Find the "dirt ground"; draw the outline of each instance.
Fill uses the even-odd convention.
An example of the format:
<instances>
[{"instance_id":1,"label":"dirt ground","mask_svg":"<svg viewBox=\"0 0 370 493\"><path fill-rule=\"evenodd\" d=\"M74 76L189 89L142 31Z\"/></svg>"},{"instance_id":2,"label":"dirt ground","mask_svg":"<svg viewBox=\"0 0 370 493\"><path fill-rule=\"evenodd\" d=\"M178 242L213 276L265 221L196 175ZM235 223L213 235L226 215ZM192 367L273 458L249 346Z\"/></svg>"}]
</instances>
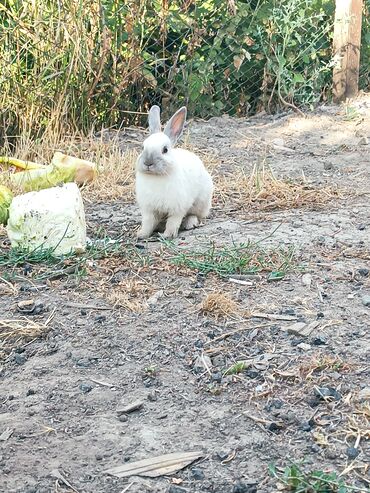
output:
<instances>
[{"instance_id":1,"label":"dirt ground","mask_svg":"<svg viewBox=\"0 0 370 493\"><path fill-rule=\"evenodd\" d=\"M134 267L124 256L88 261L86 276L69 276L47 281L36 281L27 265L18 268L16 277L0 283L1 320L21 319L18 302L33 299L37 309L26 320L49 326L44 335L19 344L0 363L0 490L5 492L40 493L76 491L80 493L211 492L217 493L272 492L283 490L283 483L269 474L269 465L276 464L278 471L292 463L301 464L303 470L335 471L346 483L360 491L368 491L370 451L369 443L370 255L370 98L365 96L344 107L325 106L304 118L296 114L260 115L250 119L215 118L190 124L187 141L217 163L213 172L227 182L241 167L249 174L257 163L265 162L281 180L305 178L314 189L329 187L340 192L324 205L281 208L239 207L223 198L217 188L211 217L202 228L181 234L173 245L189 251L205 248L212 242L218 247L260 240L266 249L294 248L294 261L282 281L268 281L268 273L229 280L234 276L201 275L193 269L162 262L163 249L158 241L136 246L141 256L154 255L152 264ZM95 203L86 202L89 237L93 240L102 233L132 243L140 217L136 204L117 201ZM172 475L155 478L132 477L118 479L104 472L111 467L167 453L200 450L204 458ZM140 144L144 132L132 129L119 134L122 151ZM220 310L201 311L202 303L211 293L227 297ZM119 409L140 400L143 407L125 415ZM241 371L227 370L243 360ZM225 301L232 300L230 311Z\"/></svg>"}]
</instances>

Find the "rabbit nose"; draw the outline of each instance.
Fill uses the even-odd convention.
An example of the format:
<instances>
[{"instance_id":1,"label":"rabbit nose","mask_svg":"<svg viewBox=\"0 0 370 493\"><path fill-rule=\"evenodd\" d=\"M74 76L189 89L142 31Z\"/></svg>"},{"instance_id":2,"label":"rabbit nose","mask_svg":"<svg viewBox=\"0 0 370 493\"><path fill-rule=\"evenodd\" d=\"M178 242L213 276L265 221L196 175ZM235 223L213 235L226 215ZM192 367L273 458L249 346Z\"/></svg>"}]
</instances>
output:
<instances>
[{"instance_id":1,"label":"rabbit nose","mask_svg":"<svg viewBox=\"0 0 370 493\"><path fill-rule=\"evenodd\" d=\"M146 165L148 168L154 165L152 164L154 163L146 163Z\"/></svg>"}]
</instances>

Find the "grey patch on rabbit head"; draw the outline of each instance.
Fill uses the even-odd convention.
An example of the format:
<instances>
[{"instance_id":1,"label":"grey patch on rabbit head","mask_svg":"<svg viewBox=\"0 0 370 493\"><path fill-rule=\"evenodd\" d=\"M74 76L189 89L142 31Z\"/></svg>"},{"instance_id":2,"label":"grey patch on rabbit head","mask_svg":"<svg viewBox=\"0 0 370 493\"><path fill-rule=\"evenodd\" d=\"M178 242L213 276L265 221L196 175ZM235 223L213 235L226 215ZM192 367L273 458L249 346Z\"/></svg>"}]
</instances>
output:
<instances>
[{"instance_id":1,"label":"grey patch on rabbit head","mask_svg":"<svg viewBox=\"0 0 370 493\"><path fill-rule=\"evenodd\" d=\"M169 137L162 133L156 133L149 136L143 143L143 150L137 161L137 170L143 173L161 175L168 174L173 165L172 156L172 146Z\"/></svg>"}]
</instances>

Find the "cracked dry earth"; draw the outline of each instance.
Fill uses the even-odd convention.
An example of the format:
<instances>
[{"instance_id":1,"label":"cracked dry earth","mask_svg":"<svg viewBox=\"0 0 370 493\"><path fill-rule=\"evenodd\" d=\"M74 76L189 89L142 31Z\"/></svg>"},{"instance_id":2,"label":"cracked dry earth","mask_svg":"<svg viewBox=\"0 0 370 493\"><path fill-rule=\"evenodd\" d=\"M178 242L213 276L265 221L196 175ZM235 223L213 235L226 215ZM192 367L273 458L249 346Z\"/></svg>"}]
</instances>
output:
<instances>
[{"instance_id":1,"label":"cracked dry earth","mask_svg":"<svg viewBox=\"0 0 370 493\"><path fill-rule=\"evenodd\" d=\"M261 239L266 248L295 247L294 265L282 280L268 283L266 273L248 279L242 285L214 275L201 276L191 269L173 266L163 258L166 254L157 241L142 245L140 255L154 255L151 265L135 268L122 256L89 262L85 278L66 277L48 282L32 282L32 276L17 276L12 292L3 291L0 297L1 319L18 319L17 303L32 298L43 308L28 318L43 324L50 318L46 335L16 347L1 363L0 410L0 490L11 493L43 493L76 491L80 493L212 492L216 493L275 492L284 487L267 471L270 463L280 467L303 461L302 469L336 471L347 484L366 492L369 485L369 449L370 204L370 145L370 98L362 97L349 108L326 106L303 118L291 114L244 119L214 118L207 122L193 122L189 131L189 142L218 162L216 172L231 180L238 166L249 172L256 163L265 160L279 178L299 178L303 174L314 187L335 186L341 193L323 206L273 210L243 209L221 200L216 189L214 210L205 227L182 234L175 244L189 250L205 248L211 240L218 246ZM173 475L154 478L133 477L117 479L104 472L114 466L167 453L201 450L204 458ZM113 239L123 233L126 241L132 240L140 218L136 205L118 202L87 204L88 229L92 239L100 227ZM218 291L234 301L242 312L218 317L200 311L200 305L207 295ZM142 140L141 130L120 134L122 150ZM138 400L143 402L141 409L119 416L117 410ZM115 302L123 289L130 289L132 307ZM239 374L225 371L239 361L247 362ZM329 388L329 398L319 394ZM69 484L57 478L55 469ZM304 325L311 333L299 332Z\"/></svg>"}]
</instances>

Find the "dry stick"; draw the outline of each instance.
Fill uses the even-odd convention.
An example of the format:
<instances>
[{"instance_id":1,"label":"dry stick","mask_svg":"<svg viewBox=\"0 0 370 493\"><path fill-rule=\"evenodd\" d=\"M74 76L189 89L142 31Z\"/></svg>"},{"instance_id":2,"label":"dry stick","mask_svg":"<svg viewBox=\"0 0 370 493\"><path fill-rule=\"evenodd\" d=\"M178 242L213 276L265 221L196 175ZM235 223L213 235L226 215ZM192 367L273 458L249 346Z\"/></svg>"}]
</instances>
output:
<instances>
[{"instance_id":1,"label":"dry stick","mask_svg":"<svg viewBox=\"0 0 370 493\"><path fill-rule=\"evenodd\" d=\"M223 334L215 338L210 341L208 341L204 344L209 344L226 338L240 332L247 330L252 330L258 328L265 328L271 326L275 324L262 324L257 326L249 327L243 327Z\"/></svg>"},{"instance_id":2,"label":"dry stick","mask_svg":"<svg viewBox=\"0 0 370 493\"><path fill-rule=\"evenodd\" d=\"M65 304L66 307L83 309L100 310L110 310L113 308L111 307L99 306L86 304L82 304L70 302L66 303Z\"/></svg>"},{"instance_id":3,"label":"dry stick","mask_svg":"<svg viewBox=\"0 0 370 493\"><path fill-rule=\"evenodd\" d=\"M128 491L130 487L135 483L133 482L129 484L119 493L124 493Z\"/></svg>"},{"instance_id":4,"label":"dry stick","mask_svg":"<svg viewBox=\"0 0 370 493\"><path fill-rule=\"evenodd\" d=\"M114 388L115 386L116 385L106 382L102 381L92 378L90 378L91 381L99 385L104 386L111 388Z\"/></svg>"},{"instance_id":5,"label":"dry stick","mask_svg":"<svg viewBox=\"0 0 370 493\"><path fill-rule=\"evenodd\" d=\"M266 425L270 423L269 421L259 418L250 415L246 412L243 412L242 415L244 415L248 418L252 420L260 429L266 433L268 433L267 429L266 428L262 426L262 424Z\"/></svg>"}]
</instances>

